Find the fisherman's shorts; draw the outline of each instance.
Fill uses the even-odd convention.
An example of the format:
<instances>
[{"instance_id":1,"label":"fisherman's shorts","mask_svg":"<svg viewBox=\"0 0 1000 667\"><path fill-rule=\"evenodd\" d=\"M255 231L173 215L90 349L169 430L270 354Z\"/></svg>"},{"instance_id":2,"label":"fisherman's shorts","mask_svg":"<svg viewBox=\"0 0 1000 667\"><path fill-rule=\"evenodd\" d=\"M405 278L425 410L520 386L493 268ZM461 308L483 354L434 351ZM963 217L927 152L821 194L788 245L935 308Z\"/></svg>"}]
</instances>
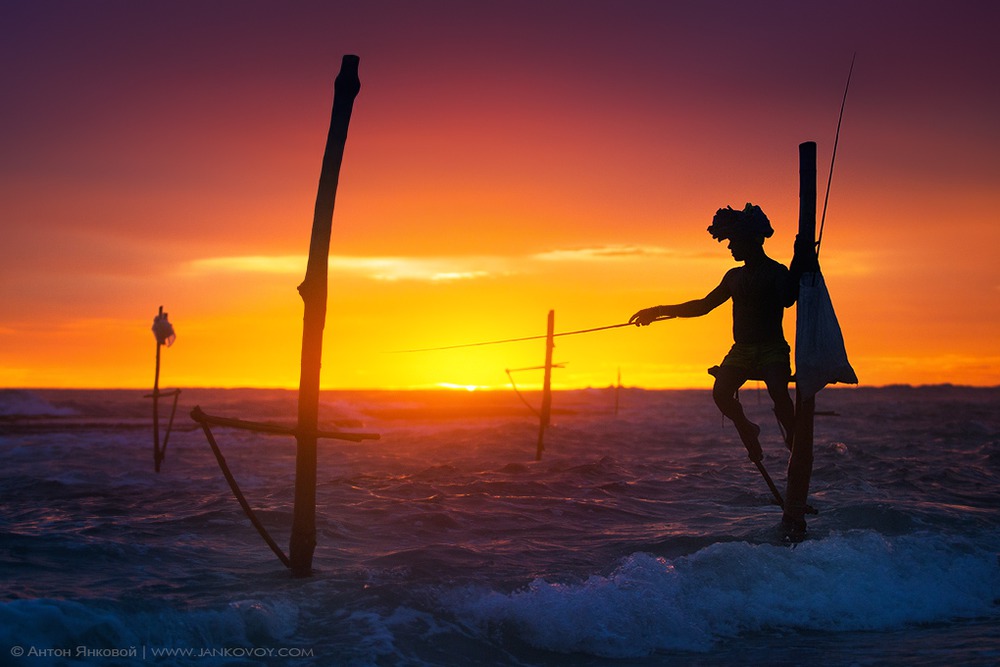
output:
<instances>
[{"instance_id":1,"label":"fisherman's shorts","mask_svg":"<svg viewBox=\"0 0 1000 667\"><path fill-rule=\"evenodd\" d=\"M791 374L790 361L790 346L784 341L761 344L735 343L720 365L724 367L735 367L745 370L751 379L762 379L763 369L776 366Z\"/></svg>"}]
</instances>

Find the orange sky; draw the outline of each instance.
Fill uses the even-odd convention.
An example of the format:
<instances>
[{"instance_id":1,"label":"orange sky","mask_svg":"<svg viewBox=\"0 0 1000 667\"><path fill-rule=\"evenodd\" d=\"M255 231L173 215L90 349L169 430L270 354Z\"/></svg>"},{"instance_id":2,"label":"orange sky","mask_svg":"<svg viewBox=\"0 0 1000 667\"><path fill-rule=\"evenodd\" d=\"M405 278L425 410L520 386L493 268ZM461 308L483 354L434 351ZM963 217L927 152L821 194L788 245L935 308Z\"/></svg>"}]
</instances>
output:
<instances>
[{"instance_id":1,"label":"orange sky","mask_svg":"<svg viewBox=\"0 0 1000 667\"><path fill-rule=\"evenodd\" d=\"M840 142L821 261L861 384L924 383L1000 384L1000 232L990 213L999 184L1000 53L992 33L1000 12L992 2L420 2L235 2L2 2L0 195L4 241L0 246L0 387L149 387L156 348L149 326L160 304L169 312L179 338L163 355L162 386L297 386L302 306L295 288L302 278L335 75L345 52L360 55L362 88L354 109L334 219L323 385L328 388L400 388L454 385L506 387L505 369L542 363L542 341L414 354L392 351L543 333L549 308L560 331L622 323L638 308L704 296L733 264L727 250L704 232L716 208L753 201L765 208L777 231L764 248L787 263L797 223L799 142L817 141L822 198L847 69L858 54ZM624 384L651 387L710 387L706 368L719 362L731 342L728 304L706 317L558 339L555 387L607 386L621 369ZM524 373L518 383L538 385L542 374ZM786 336L794 336L794 308L786 314Z\"/></svg>"}]
</instances>

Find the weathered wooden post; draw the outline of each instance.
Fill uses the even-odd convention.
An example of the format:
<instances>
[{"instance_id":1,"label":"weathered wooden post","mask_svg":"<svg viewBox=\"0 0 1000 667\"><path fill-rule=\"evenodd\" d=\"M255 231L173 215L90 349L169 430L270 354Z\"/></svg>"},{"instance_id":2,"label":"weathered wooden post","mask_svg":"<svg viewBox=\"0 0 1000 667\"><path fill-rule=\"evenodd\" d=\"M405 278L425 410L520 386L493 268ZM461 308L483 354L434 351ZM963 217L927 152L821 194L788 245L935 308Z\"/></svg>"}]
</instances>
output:
<instances>
[{"instance_id":1,"label":"weathered wooden post","mask_svg":"<svg viewBox=\"0 0 1000 667\"><path fill-rule=\"evenodd\" d=\"M782 527L786 537L792 541L803 538L806 530L804 514L814 512L807 504L813 461L815 394L828 384L839 383L857 384L858 379L848 359L841 330L819 265L816 235L816 145L813 141L800 144L800 211L799 228L792 265L792 273L799 278L795 345L796 415L792 451L789 461Z\"/></svg>"},{"instance_id":2,"label":"weathered wooden post","mask_svg":"<svg viewBox=\"0 0 1000 667\"><path fill-rule=\"evenodd\" d=\"M804 516L808 509L807 500L813 462L813 452L815 393L805 395L801 389L800 378L796 380L796 411L792 452L789 459L782 525L786 531L795 536L805 531ZM805 142L799 145L800 177L800 199L798 235L796 240L793 264L806 270L803 279L808 280L819 272L815 249L817 197L817 170L816 165L817 147L815 142ZM801 307L797 309L797 318L808 316ZM797 340L797 347L802 342Z\"/></svg>"},{"instance_id":3,"label":"weathered wooden post","mask_svg":"<svg viewBox=\"0 0 1000 667\"><path fill-rule=\"evenodd\" d=\"M551 403L551 384L552 358L554 346L554 310L550 310L548 314L547 329L542 402L540 414L540 423L536 454L536 460L541 460L544 447L544 433L550 423Z\"/></svg>"},{"instance_id":4,"label":"weathered wooden post","mask_svg":"<svg viewBox=\"0 0 1000 667\"><path fill-rule=\"evenodd\" d=\"M309 576L312 571L312 558L316 543L316 521L317 436L321 361L327 302L329 252L336 192L353 105L360 88L358 72L359 56L345 55L336 81L330 128L322 164L314 215L306 274L298 289L304 304L301 368L298 402L296 472L293 515L289 557L291 570L295 576Z\"/></svg>"}]
</instances>

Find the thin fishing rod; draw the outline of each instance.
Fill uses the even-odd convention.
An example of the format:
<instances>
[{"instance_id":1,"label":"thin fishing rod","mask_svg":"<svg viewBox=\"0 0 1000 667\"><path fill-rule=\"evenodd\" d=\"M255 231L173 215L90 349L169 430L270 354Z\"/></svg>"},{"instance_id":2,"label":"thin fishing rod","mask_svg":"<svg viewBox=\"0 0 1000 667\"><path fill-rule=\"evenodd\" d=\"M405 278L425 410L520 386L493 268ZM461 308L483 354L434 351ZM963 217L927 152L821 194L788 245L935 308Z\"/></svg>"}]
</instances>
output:
<instances>
[{"instance_id":1,"label":"thin fishing rod","mask_svg":"<svg viewBox=\"0 0 1000 667\"><path fill-rule=\"evenodd\" d=\"M542 339L546 339L548 335L535 335L530 336L452 345L435 347L401 350L394 351L394 353L411 353L457 349L484 346L510 343ZM553 334L553 337L557 337L584 334L630 326L638 326L634 323L628 322L624 323L597 327ZM657 318L652 321L658 321L674 318L671 316Z\"/></svg>"},{"instance_id":2,"label":"thin fishing rod","mask_svg":"<svg viewBox=\"0 0 1000 667\"><path fill-rule=\"evenodd\" d=\"M828 202L831 186L834 166L841 127L847 96L856 58L856 51L852 57L852 61L843 98L835 137L835 141L833 149L827 187L824 202L818 236L816 243L816 254L818 259L822 239Z\"/></svg>"}]
</instances>

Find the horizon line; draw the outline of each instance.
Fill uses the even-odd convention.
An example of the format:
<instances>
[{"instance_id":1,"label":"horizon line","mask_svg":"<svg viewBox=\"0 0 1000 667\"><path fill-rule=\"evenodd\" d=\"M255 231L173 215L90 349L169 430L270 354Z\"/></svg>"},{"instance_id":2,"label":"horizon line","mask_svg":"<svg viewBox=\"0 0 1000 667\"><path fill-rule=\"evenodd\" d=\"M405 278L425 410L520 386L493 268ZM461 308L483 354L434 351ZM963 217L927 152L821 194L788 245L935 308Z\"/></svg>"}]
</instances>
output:
<instances>
[{"instance_id":1,"label":"horizon line","mask_svg":"<svg viewBox=\"0 0 1000 667\"><path fill-rule=\"evenodd\" d=\"M445 386L436 385L430 386L395 387L349 387L320 388L320 392L348 392L352 393L373 392L436 392L461 394L514 392L514 388L507 386ZM908 383L890 383L878 385L852 385L840 383L828 385L823 389L851 390L903 388L937 388L1000 389L1000 384L989 384L979 385L945 382L912 384ZM8 386L0 388L0 392L15 391L120 391L151 392L150 387L52 386ZM609 384L600 386L560 387L553 387L552 392L566 392L616 389L650 391L711 391L712 387L650 387L635 385L622 385ZM299 387L236 385L227 386L219 385L191 385L174 387L160 391L185 390L209 390L236 391L240 390L297 392ZM536 388L520 388L522 392L543 392L542 387ZM794 389L794 383L789 384L790 389Z\"/></svg>"}]
</instances>

